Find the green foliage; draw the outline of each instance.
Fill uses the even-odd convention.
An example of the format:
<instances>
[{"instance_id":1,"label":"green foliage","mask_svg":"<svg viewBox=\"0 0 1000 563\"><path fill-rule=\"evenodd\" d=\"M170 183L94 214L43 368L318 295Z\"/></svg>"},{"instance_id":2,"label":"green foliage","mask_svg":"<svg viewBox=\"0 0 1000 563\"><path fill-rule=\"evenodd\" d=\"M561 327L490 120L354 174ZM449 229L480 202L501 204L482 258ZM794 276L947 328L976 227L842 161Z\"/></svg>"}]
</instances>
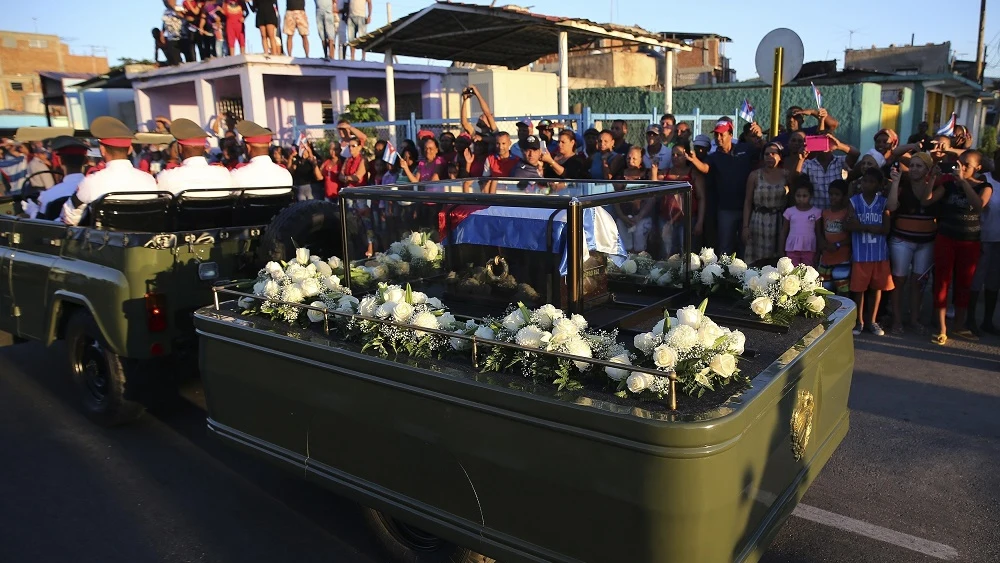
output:
<instances>
[{"instance_id":1,"label":"green foliage","mask_svg":"<svg viewBox=\"0 0 1000 563\"><path fill-rule=\"evenodd\" d=\"M360 125L367 122L376 122L384 119L380 111L379 101L377 97L368 98L358 97L352 102L348 104L347 109L340 117L348 120L366 134L368 139L363 151L369 156L374 155L374 145L378 138L378 130L374 128L362 127Z\"/></svg>"},{"instance_id":2,"label":"green foliage","mask_svg":"<svg viewBox=\"0 0 1000 563\"><path fill-rule=\"evenodd\" d=\"M987 157L991 158L999 146L997 138L998 132L996 127L988 125L983 128L980 137L979 150L983 152Z\"/></svg>"}]
</instances>

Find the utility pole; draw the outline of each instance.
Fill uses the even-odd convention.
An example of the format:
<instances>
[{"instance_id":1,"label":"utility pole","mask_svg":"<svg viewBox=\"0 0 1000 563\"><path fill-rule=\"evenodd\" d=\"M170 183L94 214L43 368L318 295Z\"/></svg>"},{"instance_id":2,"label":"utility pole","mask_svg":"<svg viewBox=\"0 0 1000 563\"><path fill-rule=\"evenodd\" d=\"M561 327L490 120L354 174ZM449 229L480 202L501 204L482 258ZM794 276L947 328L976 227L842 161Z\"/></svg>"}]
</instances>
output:
<instances>
[{"instance_id":1,"label":"utility pole","mask_svg":"<svg viewBox=\"0 0 1000 563\"><path fill-rule=\"evenodd\" d=\"M979 84L983 85L984 65L985 58L984 45L985 24L986 12L986 0L981 0L978 40L977 48L976 69L976 79Z\"/></svg>"}]
</instances>

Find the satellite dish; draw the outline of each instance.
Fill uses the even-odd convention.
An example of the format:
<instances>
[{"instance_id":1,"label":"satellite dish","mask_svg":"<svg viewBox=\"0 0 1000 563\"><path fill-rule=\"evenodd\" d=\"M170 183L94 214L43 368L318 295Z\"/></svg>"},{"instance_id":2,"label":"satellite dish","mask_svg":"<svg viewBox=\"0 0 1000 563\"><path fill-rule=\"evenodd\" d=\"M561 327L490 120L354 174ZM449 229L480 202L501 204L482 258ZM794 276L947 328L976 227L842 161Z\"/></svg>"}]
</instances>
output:
<instances>
[{"instance_id":1,"label":"satellite dish","mask_svg":"<svg viewBox=\"0 0 1000 563\"><path fill-rule=\"evenodd\" d=\"M801 38L792 30L785 28L778 28L768 33L761 41L758 46L755 57L756 67L760 80L772 86L774 71L774 53L776 48L780 47L784 49L783 56L781 84L787 84L800 72L804 59L804 48Z\"/></svg>"}]
</instances>

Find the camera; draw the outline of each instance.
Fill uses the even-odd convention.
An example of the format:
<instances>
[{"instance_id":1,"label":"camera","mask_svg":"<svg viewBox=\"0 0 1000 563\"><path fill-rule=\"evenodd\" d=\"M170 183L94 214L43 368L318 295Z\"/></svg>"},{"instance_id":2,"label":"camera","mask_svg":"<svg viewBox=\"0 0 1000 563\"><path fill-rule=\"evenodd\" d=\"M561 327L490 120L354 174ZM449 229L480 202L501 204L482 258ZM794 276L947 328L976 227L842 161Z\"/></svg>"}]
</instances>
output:
<instances>
[{"instance_id":1,"label":"camera","mask_svg":"<svg viewBox=\"0 0 1000 563\"><path fill-rule=\"evenodd\" d=\"M462 94L468 96L473 96L474 94L474 89L470 87L466 87L462 92Z\"/></svg>"},{"instance_id":2,"label":"camera","mask_svg":"<svg viewBox=\"0 0 1000 563\"><path fill-rule=\"evenodd\" d=\"M956 169L956 162L951 162L943 161L938 164L940 170L942 174L954 174Z\"/></svg>"}]
</instances>

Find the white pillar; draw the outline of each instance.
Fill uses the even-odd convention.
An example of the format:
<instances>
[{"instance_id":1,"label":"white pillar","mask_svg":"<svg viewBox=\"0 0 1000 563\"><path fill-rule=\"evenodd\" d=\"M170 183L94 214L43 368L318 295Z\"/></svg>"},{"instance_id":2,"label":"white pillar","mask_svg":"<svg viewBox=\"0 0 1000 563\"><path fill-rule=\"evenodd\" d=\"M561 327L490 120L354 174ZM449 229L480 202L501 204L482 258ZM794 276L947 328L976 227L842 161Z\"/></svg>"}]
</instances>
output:
<instances>
[{"instance_id":1,"label":"white pillar","mask_svg":"<svg viewBox=\"0 0 1000 563\"><path fill-rule=\"evenodd\" d=\"M254 122L260 125L269 127L267 123L266 100L264 90L262 73L247 66L241 70L240 78L241 86L244 115L244 119ZM277 123L274 127L270 127L272 130L277 131Z\"/></svg>"},{"instance_id":2,"label":"white pillar","mask_svg":"<svg viewBox=\"0 0 1000 563\"><path fill-rule=\"evenodd\" d=\"M148 131L152 129L150 125L153 121L154 117L152 114L150 96L144 89L134 89L134 102L138 128L142 128Z\"/></svg>"},{"instance_id":3,"label":"white pillar","mask_svg":"<svg viewBox=\"0 0 1000 563\"><path fill-rule=\"evenodd\" d=\"M207 129L211 120L215 117L216 113L215 104L214 85L206 79L198 78L194 82L196 101L198 107L199 123L202 127Z\"/></svg>"},{"instance_id":4,"label":"white pillar","mask_svg":"<svg viewBox=\"0 0 1000 563\"><path fill-rule=\"evenodd\" d=\"M568 92L569 88L568 79L568 33L562 30L559 34L558 52L559 56L559 113L566 116L569 112L569 97Z\"/></svg>"},{"instance_id":5,"label":"white pillar","mask_svg":"<svg viewBox=\"0 0 1000 563\"><path fill-rule=\"evenodd\" d=\"M350 96L347 76L341 71L330 78L331 102L333 111L335 115L335 120L339 118L340 114L346 112L350 102Z\"/></svg>"},{"instance_id":6,"label":"white pillar","mask_svg":"<svg viewBox=\"0 0 1000 563\"><path fill-rule=\"evenodd\" d=\"M673 73L674 75L673 60L674 50L669 48L664 51L664 113L673 113L672 102L673 104Z\"/></svg>"},{"instance_id":7,"label":"white pillar","mask_svg":"<svg viewBox=\"0 0 1000 563\"><path fill-rule=\"evenodd\" d=\"M386 121L395 121L396 112L395 103L395 95L394 72L391 47L385 49L386 97ZM396 140L395 135L395 127L389 127L390 141L395 145Z\"/></svg>"}]
</instances>

